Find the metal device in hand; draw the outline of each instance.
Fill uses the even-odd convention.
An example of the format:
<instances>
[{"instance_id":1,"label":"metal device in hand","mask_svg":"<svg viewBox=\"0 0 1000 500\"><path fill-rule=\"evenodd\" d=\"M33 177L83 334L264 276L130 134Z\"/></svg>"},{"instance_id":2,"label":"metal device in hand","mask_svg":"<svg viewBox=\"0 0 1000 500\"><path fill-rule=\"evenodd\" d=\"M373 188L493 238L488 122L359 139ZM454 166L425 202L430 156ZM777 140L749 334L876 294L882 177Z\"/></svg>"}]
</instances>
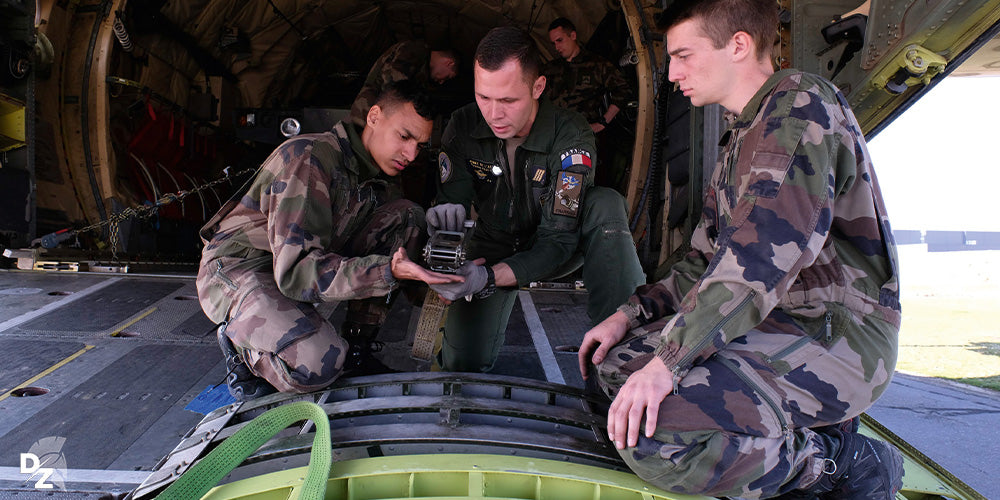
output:
<instances>
[{"instance_id":1,"label":"metal device in hand","mask_svg":"<svg viewBox=\"0 0 1000 500\"><path fill-rule=\"evenodd\" d=\"M463 224L463 231L437 231L430 238L424 248L423 255L427 267L433 271L454 274L466 261L466 248L475 224L473 220L466 220ZM434 355L436 341L442 327L446 306L438 294L433 289L428 289L417 325L411 350L411 357L421 361L431 361Z\"/></svg>"},{"instance_id":2,"label":"metal device in hand","mask_svg":"<svg viewBox=\"0 0 1000 500\"><path fill-rule=\"evenodd\" d=\"M451 231L439 230L432 235L425 246L423 252L423 256L428 268L436 272L453 274L466 262L466 248L476 222L467 219L463 224L463 231Z\"/></svg>"}]
</instances>

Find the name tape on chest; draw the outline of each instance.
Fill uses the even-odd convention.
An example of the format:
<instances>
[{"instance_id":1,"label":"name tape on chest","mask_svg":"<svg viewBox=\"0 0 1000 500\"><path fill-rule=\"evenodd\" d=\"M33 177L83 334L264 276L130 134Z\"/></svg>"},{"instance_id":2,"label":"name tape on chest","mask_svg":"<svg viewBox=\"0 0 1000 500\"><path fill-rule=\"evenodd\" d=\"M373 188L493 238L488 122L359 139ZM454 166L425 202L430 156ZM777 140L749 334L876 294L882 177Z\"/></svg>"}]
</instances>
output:
<instances>
[{"instance_id":1,"label":"name tape on chest","mask_svg":"<svg viewBox=\"0 0 1000 500\"><path fill-rule=\"evenodd\" d=\"M495 164L479 160L471 159L468 162L469 166L474 174L480 180L492 179L494 176L494 172Z\"/></svg>"}]
</instances>

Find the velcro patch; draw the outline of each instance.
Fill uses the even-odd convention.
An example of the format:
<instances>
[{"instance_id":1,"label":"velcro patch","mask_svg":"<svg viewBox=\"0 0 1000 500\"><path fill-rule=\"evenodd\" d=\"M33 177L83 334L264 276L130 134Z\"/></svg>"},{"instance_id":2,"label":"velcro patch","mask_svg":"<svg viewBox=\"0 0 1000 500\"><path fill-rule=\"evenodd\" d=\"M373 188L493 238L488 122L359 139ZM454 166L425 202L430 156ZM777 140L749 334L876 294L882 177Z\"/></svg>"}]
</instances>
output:
<instances>
[{"instance_id":1,"label":"velcro patch","mask_svg":"<svg viewBox=\"0 0 1000 500\"><path fill-rule=\"evenodd\" d=\"M577 149L570 149L564 152L560 156L562 169L566 169L574 165L582 165L591 168L592 166L591 154L587 151L581 149Z\"/></svg>"},{"instance_id":2,"label":"velcro patch","mask_svg":"<svg viewBox=\"0 0 1000 500\"><path fill-rule=\"evenodd\" d=\"M579 210L579 202L582 192L583 178L584 174L562 171L559 175L559 185L556 190L553 208L553 213L573 217L577 217Z\"/></svg>"}]
</instances>

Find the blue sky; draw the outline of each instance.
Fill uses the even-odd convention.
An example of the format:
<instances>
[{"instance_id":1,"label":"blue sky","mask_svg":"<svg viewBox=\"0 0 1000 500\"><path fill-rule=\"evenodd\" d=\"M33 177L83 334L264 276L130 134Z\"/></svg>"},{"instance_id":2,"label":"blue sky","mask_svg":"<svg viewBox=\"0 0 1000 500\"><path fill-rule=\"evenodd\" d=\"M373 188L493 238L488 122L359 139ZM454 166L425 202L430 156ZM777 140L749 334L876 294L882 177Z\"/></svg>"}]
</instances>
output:
<instances>
[{"instance_id":1,"label":"blue sky","mask_svg":"<svg viewBox=\"0 0 1000 500\"><path fill-rule=\"evenodd\" d=\"M868 145L894 229L1000 231L1000 154L1000 77L947 77L874 138Z\"/></svg>"}]
</instances>

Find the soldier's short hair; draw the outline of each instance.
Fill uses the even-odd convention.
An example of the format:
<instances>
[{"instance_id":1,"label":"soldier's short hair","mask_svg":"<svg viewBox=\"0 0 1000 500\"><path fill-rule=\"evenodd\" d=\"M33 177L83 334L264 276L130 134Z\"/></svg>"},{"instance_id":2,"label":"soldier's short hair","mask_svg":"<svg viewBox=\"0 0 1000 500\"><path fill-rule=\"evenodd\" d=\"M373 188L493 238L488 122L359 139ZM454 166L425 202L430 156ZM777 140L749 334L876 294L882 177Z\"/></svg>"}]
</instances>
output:
<instances>
[{"instance_id":1,"label":"soldier's short hair","mask_svg":"<svg viewBox=\"0 0 1000 500\"><path fill-rule=\"evenodd\" d=\"M529 85L538 78L542 66L541 57L534 41L527 32L512 26L492 28L480 42L475 53L475 62L484 69L491 71L499 70L503 65L512 59L516 59L519 63L525 78Z\"/></svg>"},{"instance_id":2,"label":"soldier's short hair","mask_svg":"<svg viewBox=\"0 0 1000 500\"><path fill-rule=\"evenodd\" d=\"M436 114L436 106L422 85L414 80L401 80L387 83L379 95L374 104L379 106L383 111L390 112L394 111L396 107L408 103L412 103L417 113L422 117L429 120L433 120Z\"/></svg>"},{"instance_id":3,"label":"soldier's short hair","mask_svg":"<svg viewBox=\"0 0 1000 500\"><path fill-rule=\"evenodd\" d=\"M703 34L712 41L714 48L719 49L723 48L735 33L742 31L751 36L755 43L758 60L770 58L776 41L779 22L777 1L773 0L675 0L659 17L657 24L660 29L666 31L685 20L700 19Z\"/></svg>"},{"instance_id":4,"label":"soldier's short hair","mask_svg":"<svg viewBox=\"0 0 1000 500\"><path fill-rule=\"evenodd\" d=\"M456 72L459 69L461 61L461 56L458 50L450 47L444 46L436 46L431 48L432 51L439 52L449 59L455 63Z\"/></svg>"},{"instance_id":5,"label":"soldier's short hair","mask_svg":"<svg viewBox=\"0 0 1000 500\"><path fill-rule=\"evenodd\" d=\"M577 31L575 26L568 18L561 17L554 20L550 23L548 27L548 31L551 31L557 28L562 28L568 33Z\"/></svg>"}]
</instances>

